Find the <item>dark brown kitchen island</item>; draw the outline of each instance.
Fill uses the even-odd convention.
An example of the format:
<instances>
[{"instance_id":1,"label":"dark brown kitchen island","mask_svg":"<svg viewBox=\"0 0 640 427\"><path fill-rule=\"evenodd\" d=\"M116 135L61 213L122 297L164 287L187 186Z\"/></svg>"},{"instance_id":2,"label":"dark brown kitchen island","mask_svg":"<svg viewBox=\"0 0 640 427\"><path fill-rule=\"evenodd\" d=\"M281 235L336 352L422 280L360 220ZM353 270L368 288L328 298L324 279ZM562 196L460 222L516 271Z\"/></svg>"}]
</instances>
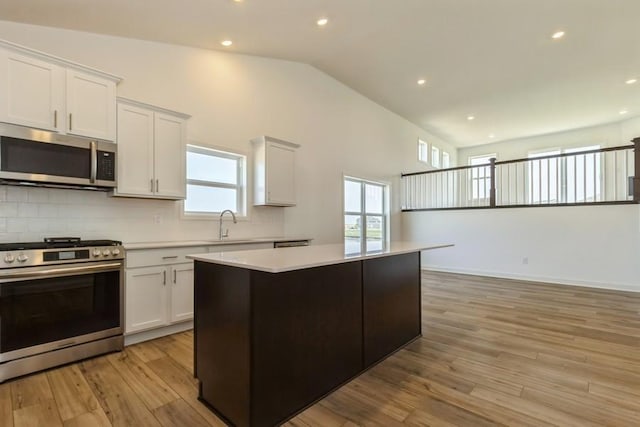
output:
<instances>
[{"instance_id":1,"label":"dark brown kitchen island","mask_svg":"<svg viewBox=\"0 0 640 427\"><path fill-rule=\"evenodd\" d=\"M395 351L420 336L420 251L447 246L392 242L386 250L378 253L345 255L343 245L325 245L194 255L195 263L195 372L200 384L199 398L228 423L239 426L270 426L280 424Z\"/></svg>"}]
</instances>

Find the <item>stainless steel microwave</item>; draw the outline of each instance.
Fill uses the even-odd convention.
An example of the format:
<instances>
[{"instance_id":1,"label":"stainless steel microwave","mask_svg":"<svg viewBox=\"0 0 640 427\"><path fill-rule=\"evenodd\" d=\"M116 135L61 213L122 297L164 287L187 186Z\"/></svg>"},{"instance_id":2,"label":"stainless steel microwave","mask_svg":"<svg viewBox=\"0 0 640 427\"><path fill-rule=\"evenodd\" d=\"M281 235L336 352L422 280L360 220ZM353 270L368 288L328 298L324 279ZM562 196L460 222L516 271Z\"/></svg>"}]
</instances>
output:
<instances>
[{"instance_id":1,"label":"stainless steel microwave","mask_svg":"<svg viewBox=\"0 0 640 427\"><path fill-rule=\"evenodd\" d=\"M58 187L77 187L106 190L116 186L116 143L94 140L7 124L0 124L0 180L6 184L25 184Z\"/></svg>"}]
</instances>

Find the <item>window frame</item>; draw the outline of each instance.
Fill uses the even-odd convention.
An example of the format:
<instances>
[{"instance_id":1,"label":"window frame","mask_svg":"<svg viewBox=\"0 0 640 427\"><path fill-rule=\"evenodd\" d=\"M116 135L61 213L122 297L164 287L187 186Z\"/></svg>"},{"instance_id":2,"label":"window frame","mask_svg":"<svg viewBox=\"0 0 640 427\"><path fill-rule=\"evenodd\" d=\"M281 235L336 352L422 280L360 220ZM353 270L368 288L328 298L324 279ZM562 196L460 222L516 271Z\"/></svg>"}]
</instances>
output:
<instances>
[{"instance_id":1,"label":"window frame","mask_svg":"<svg viewBox=\"0 0 640 427\"><path fill-rule=\"evenodd\" d=\"M236 210L232 209L238 219L246 219L248 216L248 205L247 200L248 188L247 184L249 180L247 175L248 171L247 164L247 155L241 152L229 150L228 148L220 148L197 142L189 142L185 147L185 158L189 152L207 155L219 158L230 159L236 161L236 180L237 184L232 184L216 181L188 179L188 165L185 160L185 186L190 184L213 188L236 189ZM221 212L210 212L186 211L186 197L182 202L181 217L187 219L208 219L217 218Z\"/></svg>"},{"instance_id":2,"label":"window frame","mask_svg":"<svg viewBox=\"0 0 640 427\"><path fill-rule=\"evenodd\" d=\"M441 161L442 169L447 169L451 167L451 157L449 153L449 152L442 150L441 155ZM446 166L445 164L445 157L447 161L447 162Z\"/></svg>"},{"instance_id":3,"label":"window frame","mask_svg":"<svg viewBox=\"0 0 640 427\"><path fill-rule=\"evenodd\" d=\"M390 185L385 182L377 181L355 177L350 175L344 175L342 180L343 198L342 196L343 210L343 225L342 230L343 242L345 242L345 252L346 250L345 234L346 226L346 216L359 216L361 225L360 230L360 246L359 253L373 253L385 250L390 240L390 211L389 207L390 193ZM367 217L381 217L381 229L383 234L381 237L382 248L379 250L373 250L367 251ZM347 211L345 204L345 196L344 189L346 181L354 182L360 184L360 211ZM367 212L366 203L366 184L373 186L377 186L382 188L382 211L380 214Z\"/></svg>"},{"instance_id":4,"label":"window frame","mask_svg":"<svg viewBox=\"0 0 640 427\"><path fill-rule=\"evenodd\" d=\"M534 195L530 190L535 174L532 169L533 163L529 161L527 177L528 181L525 190L525 199L531 204L577 203L589 203L588 198L587 188L582 189L584 192L582 200L578 200L578 195L575 191L577 187L575 181L573 184L574 191L573 200L569 202L570 185L572 181L570 180L569 173L570 166L568 161L568 157L561 157L556 159L557 165L559 169L558 177L559 181L558 185L560 192L556 196L556 201L545 199L539 194L539 199L535 199ZM583 152L596 150L602 148L603 144L591 144L586 146L566 147L556 147L536 150L528 152L528 158L533 159L546 155L569 154L573 155L577 163L577 158ZM602 190L605 186L604 162L599 157L599 153L593 153L584 155L586 160L586 156L593 155L597 160L594 172L595 183L591 202L596 202L599 197L602 197ZM586 181L586 176L590 175L586 169L580 175L577 171L573 173L580 180ZM589 180L590 184L594 180Z\"/></svg>"},{"instance_id":5,"label":"window frame","mask_svg":"<svg viewBox=\"0 0 640 427\"><path fill-rule=\"evenodd\" d=\"M490 197L490 185L491 179L490 175L486 175L486 173L481 177L478 171L478 176L474 176L474 172L480 170L480 168L471 168L469 176L469 181L471 189L468 193L468 200L480 202L488 200ZM478 166L490 164L489 160L492 158L497 158L497 153L490 154L478 155L468 157L468 166ZM483 189L484 197L480 197L480 181L484 181ZM487 159L487 162L474 165L473 161L480 159ZM474 188L478 189L477 197L474 197ZM487 189L487 181L489 184L489 189ZM474 183L478 180L478 184Z\"/></svg>"},{"instance_id":6,"label":"window frame","mask_svg":"<svg viewBox=\"0 0 640 427\"><path fill-rule=\"evenodd\" d=\"M431 147L430 155L431 159L431 166L438 169L441 168L441 152L440 148L432 144Z\"/></svg>"},{"instance_id":7,"label":"window frame","mask_svg":"<svg viewBox=\"0 0 640 427\"><path fill-rule=\"evenodd\" d=\"M429 145L427 141L423 140L420 138L418 138L418 161L419 161L428 165L429 163ZM423 159L422 152L423 154L422 149L424 146L424 157Z\"/></svg>"},{"instance_id":8,"label":"window frame","mask_svg":"<svg viewBox=\"0 0 640 427\"><path fill-rule=\"evenodd\" d=\"M554 159L557 163L556 167L559 168L558 181L555 188L555 201L551 198L551 194L546 194L546 200L540 190L545 188L540 184L538 193L536 199L535 187L533 187L534 182L542 181L542 165L538 159L538 168L537 175L540 175L540 180L535 180L536 173L534 167L534 163L538 158L547 156L563 154L563 150L557 146L552 148L532 150L527 153L527 158L531 160L527 163L526 184L524 198L530 205L539 204L543 204L558 203L564 199L564 176L565 170L564 163L561 158ZM549 181L548 188L552 188ZM549 175L550 178L554 178L553 175ZM557 190L559 187L559 194Z\"/></svg>"}]
</instances>

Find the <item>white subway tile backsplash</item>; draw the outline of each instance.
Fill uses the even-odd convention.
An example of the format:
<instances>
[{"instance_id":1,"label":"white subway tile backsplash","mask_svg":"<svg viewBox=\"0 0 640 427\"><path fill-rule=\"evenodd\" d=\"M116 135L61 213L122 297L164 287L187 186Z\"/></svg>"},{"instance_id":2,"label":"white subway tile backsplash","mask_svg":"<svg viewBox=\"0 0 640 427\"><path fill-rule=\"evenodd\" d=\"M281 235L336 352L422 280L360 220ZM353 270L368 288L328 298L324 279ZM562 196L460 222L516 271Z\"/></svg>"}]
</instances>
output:
<instances>
[{"instance_id":1,"label":"white subway tile backsplash","mask_svg":"<svg viewBox=\"0 0 640 427\"><path fill-rule=\"evenodd\" d=\"M10 217L6 218L6 231L10 233L22 233L28 231L28 227L29 219L25 218L20 218L13 216L15 217Z\"/></svg>"},{"instance_id":2,"label":"white subway tile backsplash","mask_svg":"<svg viewBox=\"0 0 640 427\"><path fill-rule=\"evenodd\" d=\"M115 239L127 242L216 239L218 227L217 219L195 221L183 219L181 215L182 203L170 201L112 197L103 192L9 186L0 186L0 241L40 241L45 237L68 235L88 239ZM229 225L230 235L236 238L264 237L282 235L284 228L284 214L282 208L251 208L249 220ZM156 217L161 221L156 223Z\"/></svg>"},{"instance_id":3,"label":"white subway tile backsplash","mask_svg":"<svg viewBox=\"0 0 640 427\"><path fill-rule=\"evenodd\" d=\"M38 216L41 218L54 218L58 217L59 207L61 205L53 204L39 204L38 207Z\"/></svg>"},{"instance_id":4,"label":"white subway tile backsplash","mask_svg":"<svg viewBox=\"0 0 640 427\"><path fill-rule=\"evenodd\" d=\"M26 203L20 202L22 203L18 203L18 209L17 216L21 218L38 218L38 204L32 203Z\"/></svg>"},{"instance_id":5,"label":"white subway tile backsplash","mask_svg":"<svg viewBox=\"0 0 640 427\"><path fill-rule=\"evenodd\" d=\"M45 188L29 188L27 192L27 201L34 203L41 203L49 201L49 192L52 190Z\"/></svg>"},{"instance_id":6,"label":"white subway tile backsplash","mask_svg":"<svg viewBox=\"0 0 640 427\"><path fill-rule=\"evenodd\" d=\"M23 202L28 202L27 188L23 187L13 186L6 186L6 201Z\"/></svg>"},{"instance_id":7,"label":"white subway tile backsplash","mask_svg":"<svg viewBox=\"0 0 640 427\"><path fill-rule=\"evenodd\" d=\"M27 231L32 232L44 232L48 230L49 228L49 223L48 219L36 218L31 218L28 220Z\"/></svg>"},{"instance_id":8,"label":"white subway tile backsplash","mask_svg":"<svg viewBox=\"0 0 640 427\"><path fill-rule=\"evenodd\" d=\"M0 217L14 217L18 216L18 203L14 202L2 202L0 205Z\"/></svg>"}]
</instances>

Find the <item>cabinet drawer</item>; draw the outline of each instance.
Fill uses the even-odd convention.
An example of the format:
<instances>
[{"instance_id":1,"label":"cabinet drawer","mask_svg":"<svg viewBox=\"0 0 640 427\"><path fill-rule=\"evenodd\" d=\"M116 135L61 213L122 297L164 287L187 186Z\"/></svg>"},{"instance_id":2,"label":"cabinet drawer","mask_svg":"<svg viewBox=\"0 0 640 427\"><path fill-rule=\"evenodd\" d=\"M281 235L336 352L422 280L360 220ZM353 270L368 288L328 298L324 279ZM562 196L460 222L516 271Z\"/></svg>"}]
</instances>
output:
<instances>
[{"instance_id":1,"label":"cabinet drawer","mask_svg":"<svg viewBox=\"0 0 640 427\"><path fill-rule=\"evenodd\" d=\"M186 258L187 255L192 254L204 253L208 252L206 246L199 247L190 247L168 248L156 249L134 250L129 250L126 254L126 268L130 268L150 266L166 265L180 263L191 262L192 260Z\"/></svg>"}]
</instances>

